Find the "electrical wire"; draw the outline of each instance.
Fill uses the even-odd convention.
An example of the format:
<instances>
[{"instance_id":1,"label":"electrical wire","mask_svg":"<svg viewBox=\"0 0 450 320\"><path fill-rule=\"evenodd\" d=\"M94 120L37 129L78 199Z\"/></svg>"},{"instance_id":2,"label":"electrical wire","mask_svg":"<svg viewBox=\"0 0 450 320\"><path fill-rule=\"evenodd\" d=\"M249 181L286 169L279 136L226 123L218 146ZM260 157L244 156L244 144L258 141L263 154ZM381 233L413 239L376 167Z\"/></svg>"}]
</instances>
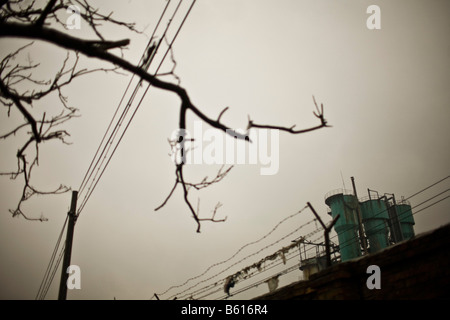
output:
<instances>
[{"instance_id":1,"label":"electrical wire","mask_svg":"<svg viewBox=\"0 0 450 320\"><path fill-rule=\"evenodd\" d=\"M134 78L136 74L132 74L132 76L122 96L118 105L108 126L105 132L93 158L80 185L79 189L79 194L81 194L86 186L85 183L91 176L94 170L90 171L93 165L103 143L107 135L107 134L111 127L123 101ZM172 0L168 0L164 9L154 29L146 48L147 49L151 44L155 34L162 20L169 5ZM144 54L140 59L139 64L141 64L144 58ZM99 155L99 160L103 153ZM108 142L105 144L108 144L109 140Z\"/></svg>"},{"instance_id":2,"label":"electrical wire","mask_svg":"<svg viewBox=\"0 0 450 320\"><path fill-rule=\"evenodd\" d=\"M65 252L65 243L64 243L60 251L60 253L57 262L55 263L53 271L49 281L48 282L47 286L44 292L43 299L47 295L48 291L56 273L63 257Z\"/></svg>"},{"instance_id":3,"label":"electrical wire","mask_svg":"<svg viewBox=\"0 0 450 320\"><path fill-rule=\"evenodd\" d=\"M449 178L450 178L450 176L447 176L434 183L417 192L405 199L406 200L407 200L414 197L419 194L438 184L444 181Z\"/></svg>"},{"instance_id":4,"label":"electrical wire","mask_svg":"<svg viewBox=\"0 0 450 320\"><path fill-rule=\"evenodd\" d=\"M43 280L42 280L36 296L35 299L37 300L41 300L45 298L44 289L45 288L46 288L49 281L50 269L52 268L54 260L62 238L68 219L67 215L66 218L58 238L56 242L55 247L53 251L48 265L44 275Z\"/></svg>"},{"instance_id":5,"label":"electrical wire","mask_svg":"<svg viewBox=\"0 0 450 320\"><path fill-rule=\"evenodd\" d=\"M62 257L64 252L64 244L56 264L50 277L50 270L56 256L56 252L61 240L64 228L67 222L67 217L66 220L59 236L43 279L40 285L36 299L43 299L47 293ZM108 132L112 125L113 121L116 116L120 106L130 86L134 76L133 75L124 93L109 125L92 160L80 186L80 192L82 192L86 186L86 184L94 171L92 167ZM149 84L133 114L113 151L95 184L94 184L91 192L87 195L78 214L80 213L96 186L119 144L141 104L148 90L151 85ZM178 30L168 48L158 68L159 69L171 48L194 4L197 0L194 0ZM259 240L246 245L242 247L230 258L210 267L202 275L190 279L195 279L203 275L213 267L227 262L233 258L246 247L252 244L256 243L265 238L265 236ZM449 177L447 177L427 187L405 199L405 201L419 194L445 180ZM426 207L416 211L413 215L418 213L450 197L448 196L435 202ZM417 207L429 201L450 190L448 189L434 196L415 206L412 209ZM151 38L152 40L157 27L158 27L171 0L169 0L160 18ZM172 287L161 294L166 294ZM277 225L269 234L273 232L278 226ZM99 160L102 156L103 152L99 155ZM273 244L275 244L284 239L283 238ZM239 263L246 259L242 259ZM185 285L188 281L187 282L180 286ZM93 171L90 171L91 167ZM225 269L223 272L229 269ZM109 140L106 144L108 145ZM150 46L151 41L149 43ZM289 217L285 219L291 218ZM249 257L254 255L250 255Z\"/></svg>"},{"instance_id":6,"label":"electrical wire","mask_svg":"<svg viewBox=\"0 0 450 320\"><path fill-rule=\"evenodd\" d=\"M46 284L43 288L40 300L43 300L47 294L50 287L53 281L54 277L64 255L65 251L65 242L62 246L57 260L53 267L53 270L51 274L49 279Z\"/></svg>"},{"instance_id":7,"label":"electrical wire","mask_svg":"<svg viewBox=\"0 0 450 320\"><path fill-rule=\"evenodd\" d=\"M122 96L118 105L101 141L91 162L84 176L80 185L78 196L83 192L88 180L91 178L94 171L105 151L107 146L110 142L110 140L107 141L101 153L99 153L107 134L111 127L129 88L130 88L132 82L135 75L133 74ZM49 289L64 252L65 243L64 243L57 261L52 272L51 269L54 263L57 251L60 245L61 240L68 218L67 216L57 241L48 265L36 296L36 299L44 299ZM150 46L158 28L170 4L171 0L168 0L148 42L146 50ZM170 19L170 20L165 32L166 32L174 16L174 14ZM139 62L139 65L143 61L145 54L144 54ZM175 12L178 10L182 0L180 1ZM117 129L117 124L113 131L113 132ZM93 165L96 159L97 161L93 168Z\"/></svg>"},{"instance_id":8,"label":"electrical wire","mask_svg":"<svg viewBox=\"0 0 450 320\"><path fill-rule=\"evenodd\" d=\"M129 120L126 126L114 148L98 178L98 179L93 181L92 189L88 190L90 191L85 197L78 211L78 215L80 214L90 197L93 192L106 169L109 163L123 138L139 108L151 85L152 84L148 84L146 89L134 111ZM196 0L194 0L188 10L176 33L164 55L164 56L159 65L155 73L156 75L163 63L169 51L171 50L172 46L185 22L191 11ZM169 21L171 22L173 18Z\"/></svg>"},{"instance_id":9,"label":"electrical wire","mask_svg":"<svg viewBox=\"0 0 450 320\"><path fill-rule=\"evenodd\" d=\"M88 189L85 197L81 202L78 211L79 214L87 201L91 192L91 189L96 179L100 169L104 162L121 125L125 118L130 108L140 86L142 79L139 80L129 100L116 123L106 143L105 144L101 153L98 157L94 167L92 167L96 157L111 126L123 101L135 75L133 74L113 116L106 132L100 144L88 170L89 174L86 174L79 189L79 197L80 197L93 173L96 172ZM170 3L170 0L164 9L148 43L143 53L139 62L139 66L144 60L144 58L148 49L152 44L152 40ZM181 0L175 11L170 18L165 32L166 32L179 7ZM151 60L146 67L149 68ZM156 48L154 57L158 48Z\"/></svg>"}]
</instances>

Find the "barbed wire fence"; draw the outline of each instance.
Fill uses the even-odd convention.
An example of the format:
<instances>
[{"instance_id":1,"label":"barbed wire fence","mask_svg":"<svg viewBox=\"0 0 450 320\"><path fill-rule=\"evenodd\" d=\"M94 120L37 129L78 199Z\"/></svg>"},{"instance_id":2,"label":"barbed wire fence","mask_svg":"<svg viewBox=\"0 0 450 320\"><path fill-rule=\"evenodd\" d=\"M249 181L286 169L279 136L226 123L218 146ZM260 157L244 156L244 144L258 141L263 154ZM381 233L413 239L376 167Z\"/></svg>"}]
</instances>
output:
<instances>
[{"instance_id":1,"label":"barbed wire fence","mask_svg":"<svg viewBox=\"0 0 450 320\"><path fill-rule=\"evenodd\" d=\"M297 270L296 279L290 282L305 280L303 274L300 270L303 261L308 259L325 257L326 255L323 227L317 224L318 219L312 218L280 238L233 263L203 280L199 281L188 287L170 295L165 299L193 299L197 300L204 299L211 300L242 299L243 294L247 292L247 298L253 298L260 294L264 294L278 287L279 280L285 275L292 274ZM231 261L245 248L258 243L272 234L281 224L303 212L308 206L304 208L279 222L268 234L256 241L244 245L230 258L211 266L203 273L198 276L189 279L183 284L171 287L161 294L156 294L151 298L158 298L163 296L173 289L185 287L190 281L199 279L213 268ZM448 199L450 188L444 188L435 192L424 200L411 207L413 216L422 215L426 213L428 209ZM332 248L341 250L350 245L355 241L360 241L359 236L337 245L337 233L329 238ZM286 242L289 239L290 244L255 262L256 257L268 249ZM450 176L448 176L426 187L401 201L409 200L437 185L447 180ZM330 253L334 255L332 261L338 262L340 257L339 252L334 251ZM243 262L251 262L242 268ZM386 212L378 212L375 216L384 214ZM376 228L381 225L372 225L371 228ZM254 288L260 288L255 295ZM366 234L372 229L365 229ZM259 287L264 285L263 290Z\"/></svg>"}]
</instances>

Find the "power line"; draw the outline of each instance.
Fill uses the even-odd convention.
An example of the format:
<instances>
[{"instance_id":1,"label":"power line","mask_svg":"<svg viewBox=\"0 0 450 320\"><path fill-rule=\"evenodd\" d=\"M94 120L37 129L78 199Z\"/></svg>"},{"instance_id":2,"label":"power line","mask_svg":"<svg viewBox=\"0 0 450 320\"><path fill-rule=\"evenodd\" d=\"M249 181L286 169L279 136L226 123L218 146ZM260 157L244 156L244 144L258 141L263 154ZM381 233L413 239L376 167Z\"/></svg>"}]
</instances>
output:
<instances>
[{"instance_id":1,"label":"power line","mask_svg":"<svg viewBox=\"0 0 450 320\"><path fill-rule=\"evenodd\" d=\"M65 243L64 243L60 251L60 253L57 262L56 262L51 276L47 286L44 293L43 297L45 297L49 289L55 275L57 271L63 257L65 252Z\"/></svg>"},{"instance_id":2,"label":"power line","mask_svg":"<svg viewBox=\"0 0 450 320\"><path fill-rule=\"evenodd\" d=\"M91 162L84 176L79 189L81 193L87 185L88 180L91 178L96 166L97 166L105 151L107 146L110 142L112 135L110 137L103 148L102 152L99 154L101 148L109 130L110 130L116 116L132 82L135 75L133 74L126 88L111 120ZM35 299L44 299L48 291L55 274L64 252L65 243L64 244L52 273L50 272L55 259L68 218L65 221L60 234L58 238L53 252L37 294ZM151 46L156 32L162 20L171 1L172 0L168 0L148 42L146 50ZM144 54L139 62L139 65L144 60L145 54ZM116 132L118 122L112 132ZM177 7L176 12L182 0L181 0ZM98 155L97 163L95 161ZM169 25L173 18L170 19ZM168 26L165 31L167 33ZM89 198L85 198L86 202ZM139 85L142 81L140 79ZM84 201L83 206L84 208L85 203ZM152 57L156 54L156 51ZM148 69L149 63L147 67Z\"/></svg>"},{"instance_id":3,"label":"power line","mask_svg":"<svg viewBox=\"0 0 450 320\"><path fill-rule=\"evenodd\" d=\"M50 276L50 272L49 275L50 277L43 287L39 300L43 300L47 294L52 282L60 264L65 251L65 243L63 243L62 247L61 247L59 255L57 260L53 267L53 269Z\"/></svg>"},{"instance_id":4,"label":"power line","mask_svg":"<svg viewBox=\"0 0 450 320\"><path fill-rule=\"evenodd\" d=\"M123 101L124 98L136 74L132 74L132 76L127 86L117 107L109 124L101 141L93 158L83 179L78 190L80 194L84 189L85 185L84 183L92 176L93 171L90 171L95 160L106 137L109 130L110 129ZM151 44L155 34L169 5L171 0L168 0L166 5L154 29L146 48L147 49ZM139 65L143 61L144 55L140 58ZM101 158L102 154L98 157Z\"/></svg>"},{"instance_id":5,"label":"power line","mask_svg":"<svg viewBox=\"0 0 450 320\"><path fill-rule=\"evenodd\" d=\"M124 136L141 104L151 85L148 83L147 87L142 96L141 99L136 107L120 137L106 163L97 180L93 180L91 184L92 188L90 188L89 192L85 197L78 211L78 215L80 214L90 197L93 192L106 169L108 165ZM171 49L183 25L191 11L192 8L196 1L194 0L191 5L184 18L176 33L164 55L164 56L159 65L155 73L156 75L163 63L168 53ZM178 9L179 5L175 12L175 14ZM171 22L173 18L168 22L171 23ZM181 0L179 4L181 4Z\"/></svg>"},{"instance_id":6,"label":"power line","mask_svg":"<svg viewBox=\"0 0 450 320\"><path fill-rule=\"evenodd\" d=\"M108 152L111 146L120 126L124 119L136 95L142 81L142 79L140 79L119 118L102 150L101 154L97 157L97 155L116 116L132 82L135 76L134 74L133 74L125 90L108 127L98 147L97 151L81 184L79 190L79 198L87 184L87 182L91 177L97 167L97 172L92 180L95 180L100 168L103 164L106 154L103 158L104 154ZM170 3L170 0L166 5L155 28L149 41L139 62L140 66L143 62L146 54L152 44L152 41L157 30L161 22ZM178 6L177 8L169 21L168 27L178 9ZM93 183L92 181L87 193L89 193ZM158 48L156 48L155 52L150 59L154 57ZM97 160L93 168L92 165L96 158ZM146 65L148 70L151 61ZM84 201L80 207L81 209L84 205Z\"/></svg>"},{"instance_id":7,"label":"power line","mask_svg":"<svg viewBox=\"0 0 450 320\"><path fill-rule=\"evenodd\" d=\"M429 205L423 208L422 208L414 213L415 214L416 214L437 204L445 200L450 197L450 196L446 196L446 197L436 201Z\"/></svg>"},{"instance_id":8,"label":"power line","mask_svg":"<svg viewBox=\"0 0 450 320\"><path fill-rule=\"evenodd\" d=\"M56 253L59 247L61 239L65 229L68 219L67 215L66 218L58 238L56 243L48 265L46 270L42 281L38 290L37 294L35 298L37 300L41 300L45 298L44 290L49 282L50 268L51 270L56 254Z\"/></svg>"},{"instance_id":9,"label":"power line","mask_svg":"<svg viewBox=\"0 0 450 320\"><path fill-rule=\"evenodd\" d=\"M405 199L406 200L407 200L414 197L415 196L421 193L438 184L444 181L449 178L450 178L450 176L447 176L445 177L421 190L412 195Z\"/></svg>"}]
</instances>

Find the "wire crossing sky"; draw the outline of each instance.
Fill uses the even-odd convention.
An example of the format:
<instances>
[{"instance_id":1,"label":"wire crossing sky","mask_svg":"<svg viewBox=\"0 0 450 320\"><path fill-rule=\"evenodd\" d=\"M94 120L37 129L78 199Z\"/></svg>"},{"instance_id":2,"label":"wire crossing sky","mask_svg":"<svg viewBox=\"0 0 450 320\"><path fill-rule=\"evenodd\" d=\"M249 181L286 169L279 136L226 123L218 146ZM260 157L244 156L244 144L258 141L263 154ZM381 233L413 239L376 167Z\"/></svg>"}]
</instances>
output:
<instances>
[{"instance_id":1,"label":"wire crossing sky","mask_svg":"<svg viewBox=\"0 0 450 320\"><path fill-rule=\"evenodd\" d=\"M176 189L164 208L154 211L167 197L174 184L174 165L168 140L179 126L180 98L170 93L138 85L140 80L123 71L86 73L62 89L68 106L78 109L78 115L61 127L69 133L66 146L50 141L39 145L39 165L33 168L33 184L46 191L61 185L80 190L78 213L84 212L76 224L71 262L81 269L81 289L68 290L68 299L146 299L184 282L219 262L235 257L212 271L217 271L275 242L304 225L301 230L270 248L228 270L230 274L312 232L311 239L321 241L322 233L307 210L279 225L269 236L235 254L238 248L258 240L287 216L298 211L310 202L326 224L331 220L323 196L330 191L350 184L350 177L355 177L359 198L367 195L367 189L395 194L396 199L409 195L418 234L450 223L448 198L450 163L449 135L450 73L449 2L445 0L352 1L308 0L291 1L247 0L205 0L193 1L161 0L95 1L91 4L105 14L112 12L115 19L135 23L139 33L105 25L101 27L106 40L130 39L129 45L118 54L133 64L141 63L145 53L165 35L149 67L150 72L159 72L162 78L181 83L194 104L213 120L218 117L231 128L245 131L249 121L299 130L316 126L314 97L319 108L323 104L327 122L331 127L298 135L280 130L277 139L278 172L272 175L260 175L262 164L236 163L222 181L201 190L189 189L191 203L199 203L201 218L212 215L218 202L223 205L216 212L217 219L227 218L224 223L204 222L200 235L184 201L182 190ZM0 258L1 299L56 299L59 271L55 266L62 250L61 233L70 203L70 193L29 198L21 207L30 217L46 217L48 221L39 223L11 216L10 209L15 207L23 191L23 182L0 175ZM35 40L14 62L40 63L33 76L43 81L60 70L68 52L50 44ZM25 129L0 141L0 173L17 169L17 150L29 137ZM196 182L215 175L222 165L203 163L185 165L185 179ZM14 109L0 108L0 137L23 123L23 116ZM294 253L286 266L276 260L268 272L245 280L236 290L242 290L298 263ZM59 113L60 98L55 95L33 106L32 112L49 117ZM183 293L215 298L224 298L223 287L208 287L211 283L207 281ZM22 39L0 38L0 59L32 42ZM79 69L111 68L98 60L80 56ZM203 122L204 151L214 144L212 137L226 141ZM62 30L75 37L86 38L93 37L82 23L81 28ZM245 299L267 292L265 284L236 295ZM280 276L280 285L300 279L300 270L295 270ZM161 297L166 299L208 277L209 273ZM197 115L187 113L187 130L194 132Z\"/></svg>"},{"instance_id":2,"label":"wire crossing sky","mask_svg":"<svg viewBox=\"0 0 450 320\"><path fill-rule=\"evenodd\" d=\"M94 171L96 172L92 180L77 212L79 215L89 199L104 172L127 130L147 93L151 85L148 83L146 88L121 134L118 140L109 156L107 155L112 146L122 124L136 96L138 91L142 84L141 79L137 84L128 102L107 141L98 157L97 156L99 150L107 134L119 108L127 92L129 86L132 82L134 76L133 76L123 95L115 112L110 124L107 129L97 150L85 176L80 186L80 194L86 186L85 181L90 179ZM183 25L196 1L194 0L189 9L184 16L183 20L179 26L175 35L168 46L155 72L157 75L174 43ZM153 32L149 42L139 63L139 64L143 61L146 54L149 49L153 44L152 40L171 1L168 1ZM182 1L179 1L175 10L168 20L167 25L164 32L159 40L159 44L166 39L167 32L178 11ZM92 165L96 158L98 159L92 168ZM150 63L146 69L150 68ZM155 50L155 55L158 53ZM106 160L105 164L102 163ZM153 58L150 62L153 62Z\"/></svg>"},{"instance_id":3,"label":"wire crossing sky","mask_svg":"<svg viewBox=\"0 0 450 320\"><path fill-rule=\"evenodd\" d=\"M167 300L176 299L211 299L211 295L219 292L223 292L223 287L225 280L224 276L220 281L212 281L216 276L221 274L236 265L242 265L242 262L262 251L268 247L268 246L254 253L247 256L239 261L236 262L212 276L204 280L200 281L186 289L170 296ZM255 270L254 272L247 274L243 280L239 281L239 284L252 278L268 271L272 272L269 276L265 276L262 280L258 280L242 288L237 289L232 291L232 298L239 298L239 294L256 287L266 282L274 277L278 277L289 273L299 269L300 263L294 265L286 268L286 262L275 261L261 266L262 270ZM435 195L420 203L412 207L415 216L419 213L449 198L450 196L440 197L444 194L450 191L449 189L439 192L434 188ZM241 250L248 245L245 245L233 256L229 259L210 267L202 274L194 278L191 278L180 286L174 286L162 293L156 295L160 298L171 289L186 285L191 280L198 279L213 267L229 261ZM316 234L321 232L320 236L310 242L313 243L323 243L323 230L318 228L303 237L307 239ZM447 180L450 176L447 176L406 198L410 199ZM298 231L315 221L313 220L298 228L284 237L271 244L270 246L278 243L288 237L292 238L292 234L302 234ZM298 251L290 252L286 255L286 261L288 261L294 258L298 258ZM302 252L305 256L315 249L315 245L311 245ZM349 238L348 242L339 243L339 247L342 249L351 244L353 240ZM420 206L438 197L441 198L427 206L419 209ZM210 284L192 291L192 289L205 282L210 282ZM282 220L276 227L288 219L296 215L296 213ZM226 294L218 299L226 299L230 297ZM336 234L329 239L337 241ZM364 232L368 233L372 230L367 228ZM263 237L264 238L270 235L271 232ZM306 209L306 207L297 213L297 214ZM373 225L372 228L376 228L379 226ZM382 212L377 213L382 215Z\"/></svg>"}]
</instances>

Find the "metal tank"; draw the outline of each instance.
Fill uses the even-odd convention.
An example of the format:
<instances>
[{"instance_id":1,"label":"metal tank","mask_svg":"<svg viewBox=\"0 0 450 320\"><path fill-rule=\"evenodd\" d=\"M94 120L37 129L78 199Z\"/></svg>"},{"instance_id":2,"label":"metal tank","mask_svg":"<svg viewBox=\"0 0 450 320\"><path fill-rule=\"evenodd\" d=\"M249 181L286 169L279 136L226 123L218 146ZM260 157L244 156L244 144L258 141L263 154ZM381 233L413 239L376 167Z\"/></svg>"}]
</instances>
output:
<instances>
[{"instance_id":1,"label":"metal tank","mask_svg":"<svg viewBox=\"0 0 450 320\"><path fill-rule=\"evenodd\" d=\"M415 235L414 231L414 227L415 223L412 213L411 206L410 204L404 201L400 202L401 203L396 204L396 211L401 230L401 233L404 241L411 238Z\"/></svg>"},{"instance_id":2,"label":"metal tank","mask_svg":"<svg viewBox=\"0 0 450 320\"><path fill-rule=\"evenodd\" d=\"M338 236L341 259L342 262L361 256L361 249L358 234L358 226L359 228L357 213L358 199L353 195L351 191L340 189L329 192L325 197L325 203L331 208L331 215L333 220L339 213L340 217L334 226L334 228Z\"/></svg>"},{"instance_id":3,"label":"metal tank","mask_svg":"<svg viewBox=\"0 0 450 320\"><path fill-rule=\"evenodd\" d=\"M385 201L378 199L370 199L360 203L361 213L366 235L369 241L369 253L374 253L379 251L389 246L388 236L389 232L388 226L389 216L388 210Z\"/></svg>"}]
</instances>

